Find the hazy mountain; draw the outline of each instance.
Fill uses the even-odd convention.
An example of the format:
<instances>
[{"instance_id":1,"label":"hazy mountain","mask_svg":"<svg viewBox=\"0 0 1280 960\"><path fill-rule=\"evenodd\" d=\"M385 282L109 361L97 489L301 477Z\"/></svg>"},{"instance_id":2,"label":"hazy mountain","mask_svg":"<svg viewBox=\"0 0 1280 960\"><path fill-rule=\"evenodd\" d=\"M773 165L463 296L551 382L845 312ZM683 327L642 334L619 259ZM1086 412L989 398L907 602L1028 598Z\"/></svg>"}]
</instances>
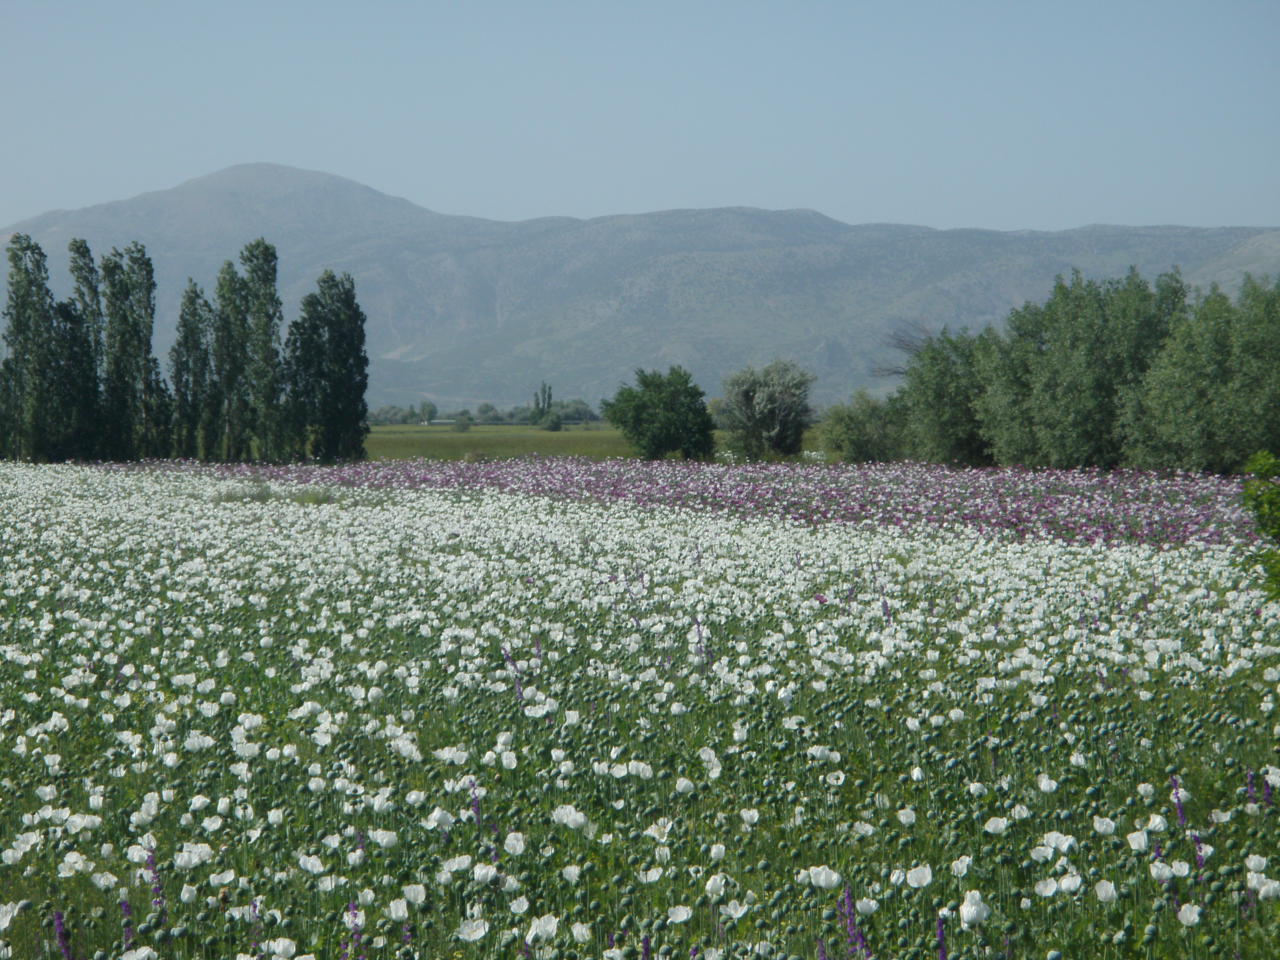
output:
<instances>
[{"instance_id":1,"label":"hazy mountain","mask_svg":"<svg viewBox=\"0 0 1280 960\"><path fill-rule=\"evenodd\" d=\"M550 382L559 398L608 396L637 368L683 364L712 396L724 375L746 364L790 357L820 375L814 392L821 403L843 398L858 386L886 390L892 382L874 377L876 367L895 360L885 341L901 325L976 329L1003 318L1012 307L1047 296L1055 276L1078 268L1090 277L1120 276L1133 264L1149 278L1177 264L1192 284L1235 287L1245 272L1280 274L1280 229L1091 226L1063 232L947 230L884 224L850 226L812 211L739 208L671 211L590 219L550 218L511 223L439 214L340 177L267 164L231 167L167 190L75 211L53 211L0 231L30 233L48 253L56 293L67 292L66 243L83 236L98 255L136 239L147 245L159 278L156 352L166 361L181 292L189 275L211 291L219 265L261 235L277 245L287 318L324 268L350 272L369 320L370 405L431 397L444 406L526 402L541 380Z\"/></svg>"}]
</instances>

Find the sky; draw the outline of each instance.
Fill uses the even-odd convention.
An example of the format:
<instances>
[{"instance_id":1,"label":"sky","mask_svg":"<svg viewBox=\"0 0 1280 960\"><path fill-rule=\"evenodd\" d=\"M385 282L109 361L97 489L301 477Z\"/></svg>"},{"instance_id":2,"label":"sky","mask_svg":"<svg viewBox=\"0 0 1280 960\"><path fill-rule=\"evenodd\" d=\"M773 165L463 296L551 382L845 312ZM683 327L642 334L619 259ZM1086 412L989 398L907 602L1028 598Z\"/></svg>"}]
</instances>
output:
<instances>
[{"instance_id":1,"label":"sky","mask_svg":"<svg viewBox=\"0 0 1280 960\"><path fill-rule=\"evenodd\" d=\"M72 209L166 188L237 163L267 161L337 174L440 212L512 220L554 215L585 217L691 207L811 208L848 223L895 222L929 226L1053 230L1093 224L1280 227L1280 4L1274 0L1003 2L640 0L580 2L325 2L0 0L0 60L8 81L0 121L0 226L56 208Z\"/></svg>"}]
</instances>

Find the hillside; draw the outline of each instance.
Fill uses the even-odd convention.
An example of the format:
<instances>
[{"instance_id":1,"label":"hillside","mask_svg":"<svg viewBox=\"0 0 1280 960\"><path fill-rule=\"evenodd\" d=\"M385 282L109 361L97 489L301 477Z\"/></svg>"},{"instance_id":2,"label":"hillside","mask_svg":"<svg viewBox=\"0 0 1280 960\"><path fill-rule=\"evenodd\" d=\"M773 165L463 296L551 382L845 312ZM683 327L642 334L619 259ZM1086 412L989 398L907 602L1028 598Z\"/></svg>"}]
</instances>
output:
<instances>
[{"instance_id":1,"label":"hillside","mask_svg":"<svg viewBox=\"0 0 1280 960\"><path fill-rule=\"evenodd\" d=\"M370 405L432 398L443 406L525 402L541 380L550 381L559 397L610 395L636 368L684 364L713 396L724 373L778 356L792 358L817 373L816 399L831 403L862 385L880 391L891 384L874 376L875 367L893 359L885 341L903 325L976 328L1001 319L1017 304L1046 297L1056 275L1078 268L1091 277L1119 276L1132 265L1151 277L1177 264L1192 284L1234 287L1245 272L1280 274L1280 229L1092 226L1063 232L948 230L885 224L849 226L812 211L736 208L681 210L590 219L550 218L511 223L440 214L340 177L268 164L247 164L134 198L73 211L49 212L0 231L30 233L48 253L56 293L66 293L66 245L72 237L85 237L97 255L135 239L148 246L159 279L156 349L163 358L172 340L178 302L188 275L209 289L220 265L251 239L266 236L280 251L280 291L288 318L324 268L351 272L369 320Z\"/></svg>"}]
</instances>

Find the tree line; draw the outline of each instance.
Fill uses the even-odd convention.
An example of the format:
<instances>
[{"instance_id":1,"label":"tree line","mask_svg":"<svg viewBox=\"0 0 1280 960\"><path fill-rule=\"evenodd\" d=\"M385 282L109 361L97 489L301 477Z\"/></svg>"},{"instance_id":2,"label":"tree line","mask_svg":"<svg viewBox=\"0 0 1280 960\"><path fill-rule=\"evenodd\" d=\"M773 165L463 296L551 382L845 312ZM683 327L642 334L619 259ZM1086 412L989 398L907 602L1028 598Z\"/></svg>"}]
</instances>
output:
<instances>
[{"instance_id":1,"label":"tree line","mask_svg":"<svg viewBox=\"0 0 1280 960\"><path fill-rule=\"evenodd\" d=\"M391 425L428 424L438 419L450 420L453 424L514 425L536 426L553 432L562 428L565 424L594 422L600 420L600 416L585 400L578 398L563 400L553 399L551 386L544 382L534 395L532 405L518 405L503 410L488 402L480 403L473 412L470 408L441 411L435 403L429 399L404 407L394 404L381 406L371 411L368 418L371 425Z\"/></svg>"},{"instance_id":2,"label":"tree line","mask_svg":"<svg viewBox=\"0 0 1280 960\"><path fill-rule=\"evenodd\" d=\"M1176 271L1159 276L1153 285L1132 269L1125 278L1098 282L1075 272L1069 280L1059 277L1048 300L1012 310L1002 330L989 327L977 334L944 331L910 342L900 390L881 400L859 392L850 402L828 409L823 428L824 441L830 451L849 461L912 459L971 465L1171 469L1225 473L1239 471L1257 450L1280 449L1280 282L1270 285L1247 276L1234 300L1214 286L1207 295L1193 294Z\"/></svg>"},{"instance_id":3,"label":"tree line","mask_svg":"<svg viewBox=\"0 0 1280 960\"><path fill-rule=\"evenodd\" d=\"M264 238L248 243L239 254L239 267L227 260L218 274L212 301L193 279L183 293L167 381L152 350L156 285L152 262L140 242L112 250L96 262L86 241L74 238L69 245L72 295L58 302L51 293L46 255L29 236L15 233L8 244L8 295L3 315L5 355L0 363L0 457L32 461L127 460L174 457L226 461L363 458L367 432L365 322L350 276L324 271L282 339L283 311L277 291L277 252Z\"/></svg>"}]
</instances>

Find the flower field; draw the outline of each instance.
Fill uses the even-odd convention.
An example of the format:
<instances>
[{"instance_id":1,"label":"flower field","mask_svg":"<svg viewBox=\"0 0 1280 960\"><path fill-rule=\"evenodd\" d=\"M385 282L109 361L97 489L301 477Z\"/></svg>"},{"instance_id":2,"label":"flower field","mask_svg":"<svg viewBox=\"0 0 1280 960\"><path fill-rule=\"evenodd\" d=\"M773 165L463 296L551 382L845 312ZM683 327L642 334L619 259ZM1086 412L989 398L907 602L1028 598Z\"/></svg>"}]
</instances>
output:
<instances>
[{"instance_id":1,"label":"flower field","mask_svg":"<svg viewBox=\"0 0 1280 960\"><path fill-rule=\"evenodd\" d=\"M0 466L0 956L19 958L520 958L547 960L1181 957L1271 958L1280 939L1280 716L1280 604L1265 602L1241 561L1254 545L1234 481L1156 475L944 470L936 467L714 466L561 460L466 464L390 463L331 468Z\"/></svg>"}]
</instances>

